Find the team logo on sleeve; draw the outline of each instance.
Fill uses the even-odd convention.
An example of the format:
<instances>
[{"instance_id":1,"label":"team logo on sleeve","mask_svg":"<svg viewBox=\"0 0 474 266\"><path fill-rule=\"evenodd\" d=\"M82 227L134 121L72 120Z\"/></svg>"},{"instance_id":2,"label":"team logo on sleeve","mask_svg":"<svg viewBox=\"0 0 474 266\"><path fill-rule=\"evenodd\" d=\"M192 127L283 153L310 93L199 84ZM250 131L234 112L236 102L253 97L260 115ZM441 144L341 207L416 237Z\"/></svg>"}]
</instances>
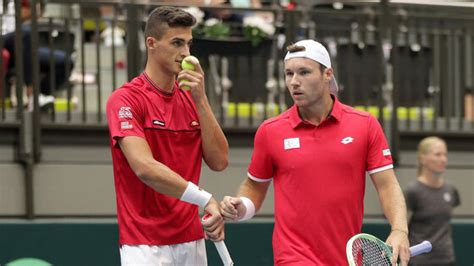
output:
<instances>
[{"instance_id":1,"label":"team logo on sleeve","mask_svg":"<svg viewBox=\"0 0 474 266\"><path fill-rule=\"evenodd\" d=\"M120 121L121 129L132 129L133 127L133 125L128 121L122 121L121 123Z\"/></svg>"},{"instance_id":2,"label":"team logo on sleeve","mask_svg":"<svg viewBox=\"0 0 474 266\"><path fill-rule=\"evenodd\" d=\"M132 119L133 117L131 110L131 107L122 106L119 111L119 119Z\"/></svg>"},{"instance_id":3,"label":"team logo on sleeve","mask_svg":"<svg viewBox=\"0 0 474 266\"><path fill-rule=\"evenodd\" d=\"M384 157L385 156L390 156L391 154L390 150L389 149L385 149L382 151Z\"/></svg>"}]
</instances>

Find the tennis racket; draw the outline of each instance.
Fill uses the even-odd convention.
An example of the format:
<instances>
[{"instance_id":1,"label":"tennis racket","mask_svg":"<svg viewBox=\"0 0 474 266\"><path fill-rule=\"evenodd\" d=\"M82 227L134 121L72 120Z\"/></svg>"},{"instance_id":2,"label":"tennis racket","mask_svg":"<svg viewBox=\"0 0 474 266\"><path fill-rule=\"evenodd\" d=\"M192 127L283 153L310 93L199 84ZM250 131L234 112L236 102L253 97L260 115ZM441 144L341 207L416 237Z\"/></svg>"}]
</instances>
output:
<instances>
[{"instance_id":1,"label":"tennis racket","mask_svg":"<svg viewBox=\"0 0 474 266\"><path fill-rule=\"evenodd\" d=\"M346 248L347 258L350 266L367 265L391 265L392 247L376 237L369 234L362 233L354 236L347 242ZM432 248L430 241L424 241L417 245L410 247L410 255L411 257L430 252Z\"/></svg>"},{"instance_id":2,"label":"tennis racket","mask_svg":"<svg viewBox=\"0 0 474 266\"><path fill-rule=\"evenodd\" d=\"M215 246L222 261L224 266L233 266L234 264L231 257L229 252L226 246L224 241L223 240L221 241L214 242ZM210 217L210 215L206 215L201 219L205 220Z\"/></svg>"}]
</instances>

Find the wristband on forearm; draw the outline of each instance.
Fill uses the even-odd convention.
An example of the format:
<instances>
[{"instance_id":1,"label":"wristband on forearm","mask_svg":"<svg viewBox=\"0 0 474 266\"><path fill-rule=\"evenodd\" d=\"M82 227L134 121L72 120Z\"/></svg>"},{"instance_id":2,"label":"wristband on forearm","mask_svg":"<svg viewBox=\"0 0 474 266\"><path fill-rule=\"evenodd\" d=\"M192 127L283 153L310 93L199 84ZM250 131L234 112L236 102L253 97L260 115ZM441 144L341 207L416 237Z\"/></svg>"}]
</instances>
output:
<instances>
[{"instance_id":1,"label":"wristband on forearm","mask_svg":"<svg viewBox=\"0 0 474 266\"><path fill-rule=\"evenodd\" d=\"M210 199L211 199L212 195L206 191L199 188L198 186L191 182L188 182L188 185L181 197L180 200L193 204L197 205L203 208L206 206Z\"/></svg>"},{"instance_id":2,"label":"wristband on forearm","mask_svg":"<svg viewBox=\"0 0 474 266\"><path fill-rule=\"evenodd\" d=\"M251 219L254 216L255 212L255 206L254 204L249 198L245 197L240 197L241 201L242 199L242 204L245 206L246 210L244 214L238 221L243 221Z\"/></svg>"}]
</instances>

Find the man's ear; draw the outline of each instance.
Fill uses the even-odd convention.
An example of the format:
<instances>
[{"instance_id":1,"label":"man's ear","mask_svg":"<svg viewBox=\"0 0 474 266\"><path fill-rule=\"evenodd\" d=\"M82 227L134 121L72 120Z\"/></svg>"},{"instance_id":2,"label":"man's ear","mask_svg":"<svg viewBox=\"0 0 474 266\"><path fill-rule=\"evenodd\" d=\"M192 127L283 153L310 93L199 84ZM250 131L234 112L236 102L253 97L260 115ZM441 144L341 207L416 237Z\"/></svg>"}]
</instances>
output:
<instances>
[{"instance_id":1,"label":"man's ear","mask_svg":"<svg viewBox=\"0 0 474 266\"><path fill-rule=\"evenodd\" d=\"M147 36L146 41L145 43L147 48L150 49L154 49L156 45L157 40L153 37L148 37Z\"/></svg>"},{"instance_id":2,"label":"man's ear","mask_svg":"<svg viewBox=\"0 0 474 266\"><path fill-rule=\"evenodd\" d=\"M326 68L324 72L324 74L325 78L329 81L331 80L334 73L333 74L333 69L331 68Z\"/></svg>"}]
</instances>

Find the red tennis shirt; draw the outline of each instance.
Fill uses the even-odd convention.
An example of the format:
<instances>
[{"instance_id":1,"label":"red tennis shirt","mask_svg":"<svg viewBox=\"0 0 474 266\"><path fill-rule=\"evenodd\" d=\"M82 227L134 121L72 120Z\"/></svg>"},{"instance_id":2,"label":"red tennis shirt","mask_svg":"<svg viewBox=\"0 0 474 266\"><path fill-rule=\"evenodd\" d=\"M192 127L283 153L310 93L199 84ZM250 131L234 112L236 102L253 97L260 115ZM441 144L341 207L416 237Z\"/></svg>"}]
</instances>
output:
<instances>
[{"instance_id":1,"label":"red tennis shirt","mask_svg":"<svg viewBox=\"0 0 474 266\"><path fill-rule=\"evenodd\" d=\"M201 135L196 108L189 92L179 89L176 85L172 93L167 93L154 84L144 73L125 84L111 95L107 104L107 116L109 126L117 204L117 212L120 237L119 241L121 245L167 245L187 242L203 238L203 233L198 213L197 206L157 192L145 184L134 174L117 141L120 137L135 136L144 138L150 146L154 159L164 164L187 180L198 185L201 168L202 158Z\"/></svg>"},{"instance_id":2,"label":"red tennis shirt","mask_svg":"<svg viewBox=\"0 0 474 266\"><path fill-rule=\"evenodd\" d=\"M336 97L330 116L317 126L304 121L299 117L296 105L277 117L265 121L258 129L255 138L254 149L248 172L249 178L259 182L274 180L275 218L275 226L273 236L274 261L276 265L347 265L345 246L350 237L360 232L364 213L363 204L365 189L366 171L370 174L393 168L392 161L389 148L380 125L374 117L365 112L358 111L339 102Z\"/></svg>"}]
</instances>

